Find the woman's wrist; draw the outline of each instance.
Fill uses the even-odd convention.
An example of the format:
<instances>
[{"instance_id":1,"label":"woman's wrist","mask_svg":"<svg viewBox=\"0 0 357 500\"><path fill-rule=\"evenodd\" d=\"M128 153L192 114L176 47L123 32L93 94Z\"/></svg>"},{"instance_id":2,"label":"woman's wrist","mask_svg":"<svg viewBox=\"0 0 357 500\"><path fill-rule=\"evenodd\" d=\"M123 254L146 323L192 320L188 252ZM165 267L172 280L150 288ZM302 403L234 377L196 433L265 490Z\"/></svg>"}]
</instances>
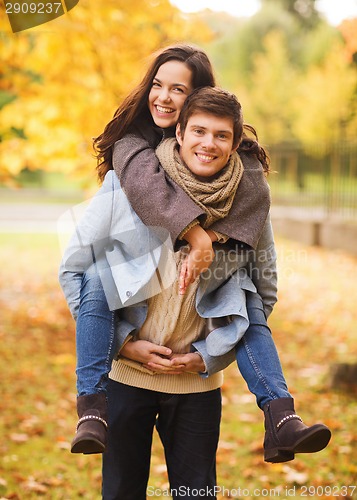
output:
<instances>
[{"instance_id":1,"label":"woman's wrist","mask_svg":"<svg viewBox=\"0 0 357 500\"><path fill-rule=\"evenodd\" d=\"M198 247L202 248L207 247L211 247L212 241L210 236L200 225L196 225L190 229L185 235L185 240L193 247Z\"/></svg>"},{"instance_id":2,"label":"woman's wrist","mask_svg":"<svg viewBox=\"0 0 357 500\"><path fill-rule=\"evenodd\" d=\"M207 229L206 232L210 238L212 243L218 241L218 239L217 232L216 234L213 230Z\"/></svg>"}]
</instances>

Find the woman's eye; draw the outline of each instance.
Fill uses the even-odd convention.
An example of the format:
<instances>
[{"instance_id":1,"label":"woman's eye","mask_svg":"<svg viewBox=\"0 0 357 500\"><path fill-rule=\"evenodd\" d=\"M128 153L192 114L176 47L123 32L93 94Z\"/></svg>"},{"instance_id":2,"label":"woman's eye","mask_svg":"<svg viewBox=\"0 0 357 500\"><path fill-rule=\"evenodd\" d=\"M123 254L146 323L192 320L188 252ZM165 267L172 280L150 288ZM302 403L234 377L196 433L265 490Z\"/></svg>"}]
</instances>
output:
<instances>
[{"instance_id":1,"label":"woman's eye","mask_svg":"<svg viewBox=\"0 0 357 500\"><path fill-rule=\"evenodd\" d=\"M152 85L152 87L156 88L160 88L160 84L157 82L153 82Z\"/></svg>"},{"instance_id":2,"label":"woman's eye","mask_svg":"<svg viewBox=\"0 0 357 500\"><path fill-rule=\"evenodd\" d=\"M175 91L181 93L183 93L183 89L179 87L177 87L173 89Z\"/></svg>"}]
</instances>

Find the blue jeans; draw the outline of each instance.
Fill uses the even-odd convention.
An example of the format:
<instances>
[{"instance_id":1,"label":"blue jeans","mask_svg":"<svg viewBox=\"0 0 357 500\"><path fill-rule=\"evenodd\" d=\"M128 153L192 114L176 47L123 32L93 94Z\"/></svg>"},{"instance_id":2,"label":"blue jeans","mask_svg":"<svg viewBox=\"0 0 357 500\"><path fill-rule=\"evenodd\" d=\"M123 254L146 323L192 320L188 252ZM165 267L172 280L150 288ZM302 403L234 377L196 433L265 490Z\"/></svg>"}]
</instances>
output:
<instances>
[{"instance_id":1,"label":"blue jeans","mask_svg":"<svg viewBox=\"0 0 357 500\"><path fill-rule=\"evenodd\" d=\"M100 278L95 272L87 272L83 277L79 313L77 320L77 387L78 395L92 394L106 390L111 363L116 352L115 331L115 314L109 310ZM237 346L236 351L236 357L239 369L248 386L249 390L256 396L257 404L261 409L270 400L282 397L291 397L288 391L277 351L265 315L262 300L258 294L246 291L248 317L250 321L250 326Z\"/></svg>"},{"instance_id":2,"label":"blue jeans","mask_svg":"<svg viewBox=\"0 0 357 500\"><path fill-rule=\"evenodd\" d=\"M100 278L97 273L93 269L84 274L82 280L79 311L76 325L77 375L77 392L79 396L87 395L106 391L108 380L108 374L110 370L112 362L117 350L116 346L115 331L115 313L109 310Z\"/></svg>"},{"instance_id":3,"label":"blue jeans","mask_svg":"<svg viewBox=\"0 0 357 500\"><path fill-rule=\"evenodd\" d=\"M273 340L271 332L268 326L262 300L259 294L246 291L247 309L250 324L246 332L236 347L236 358L239 369L248 386L249 390L255 395L258 406L262 409L266 403L274 399L285 397L291 397L283 373L277 350Z\"/></svg>"},{"instance_id":4,"label":"blue jeans","mask_svg":"<svg viewBox=\"0 0 357 500\"><path fill-rule=\"evenodd\" d=\"M196 500L195 490L201 490L205 493L199 499L215 499L214 488L216 484L216 454L219 437L221 413L221 396L220 389L196 394L167 394L129 386L110 380L108 387L108 426L108 444L103 457L103 480L102 495L104 500L146 500L149 475L152 440L155 424L164 448L169 480L173 499Z\"/></svg>"}]
</instances>

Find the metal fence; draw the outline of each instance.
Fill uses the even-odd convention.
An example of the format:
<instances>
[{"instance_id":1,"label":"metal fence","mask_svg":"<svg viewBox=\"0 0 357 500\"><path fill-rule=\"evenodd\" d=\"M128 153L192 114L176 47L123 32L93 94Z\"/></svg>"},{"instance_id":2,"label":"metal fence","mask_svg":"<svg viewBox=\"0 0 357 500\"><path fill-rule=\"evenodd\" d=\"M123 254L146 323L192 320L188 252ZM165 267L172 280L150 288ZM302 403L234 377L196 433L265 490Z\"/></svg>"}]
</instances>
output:
<instances>
[{"instance_id":1,"label":"metal fence","mask_svg":"<svg viewBox=\"0 0 357 500\"><path fill-rule=\"evenodd\" d=\"M357 142L342 142L327 150L317 146L308 153L299 145L290 143L276 145L268 147L271 160L272 172L268 178L272 193L273 209L293 213L299 216L313 217L317 219L334 219L353 220L357 222Z\"/></svg>"}]
</instances>

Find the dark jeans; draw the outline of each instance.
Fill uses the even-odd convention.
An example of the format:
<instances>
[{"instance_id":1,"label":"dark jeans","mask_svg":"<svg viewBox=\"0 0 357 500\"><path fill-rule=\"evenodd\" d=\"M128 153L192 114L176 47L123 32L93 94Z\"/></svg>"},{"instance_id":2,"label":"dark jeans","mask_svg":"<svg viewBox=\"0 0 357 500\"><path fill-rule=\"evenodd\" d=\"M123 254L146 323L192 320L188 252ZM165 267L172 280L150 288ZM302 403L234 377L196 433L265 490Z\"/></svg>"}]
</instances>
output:
<instances>
[{"instance_id":1,"label":"dark jeans","mask_svg":"<svg viewBox=\"0 0 357 500\"><path fill-rule=\"evenodd\" d=\"M215 499L214 490L216 483L216 454L219 436L221 413L221 396L220 389L202 393L173 395L132 387L110 380L108 385L109 419L108 445L103 457L103 487L102 492L104 500L146 500L146 492L149 475L152 439L155 424L163 444L171 489L173 499L197 500L196 490L204 490L203 496L199 496L200 500L205 499ZM191 496L191 490L195 490Z\"/></svg>"}]
</instances>

